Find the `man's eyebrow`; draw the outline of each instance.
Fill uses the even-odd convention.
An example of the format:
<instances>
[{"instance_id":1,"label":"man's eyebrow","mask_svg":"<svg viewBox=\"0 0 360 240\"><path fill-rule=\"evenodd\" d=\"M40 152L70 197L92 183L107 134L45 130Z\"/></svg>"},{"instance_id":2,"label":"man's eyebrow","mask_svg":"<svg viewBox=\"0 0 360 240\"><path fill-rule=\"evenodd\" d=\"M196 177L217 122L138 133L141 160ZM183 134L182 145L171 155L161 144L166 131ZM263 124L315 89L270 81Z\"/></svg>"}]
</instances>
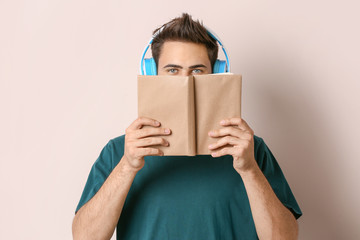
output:
<instances>
[{"instance_id":1,"label":"man's eyebrow","mask_svg":"<svg viewBox=\"0 0 360 240\"><path fill-rule=\"evenodd\" d=\"M178 68L182 69L183 67L179 65L173 64L169 64L163 67L164 68Z\"/></svg>"},{"instance_id":2,"label":"man's eyebrow","mask_svg":"<svg viewBox=\"0 0 360 240\"><path fill-rule=\"evenodd\" d=\"M196 64L198 65L194 65L189 67L190 69L201 68L208 68L204 65L202 64Z\"/></svg>"},{"instance_id":3,"label":"man's eyebrow","mask_svg":"<svg viewBox=\"0 0 360 240\"><path fill-rule=\"evenodd\" d=\"M163 67L164 68L176 68L183 69L183 67L179 65L173 64L169 64ZM189 67L190 69L201 68L207 68L205 65L201 64L195 64L197 65L193 65Z\"/></svg>"}]
</instances>

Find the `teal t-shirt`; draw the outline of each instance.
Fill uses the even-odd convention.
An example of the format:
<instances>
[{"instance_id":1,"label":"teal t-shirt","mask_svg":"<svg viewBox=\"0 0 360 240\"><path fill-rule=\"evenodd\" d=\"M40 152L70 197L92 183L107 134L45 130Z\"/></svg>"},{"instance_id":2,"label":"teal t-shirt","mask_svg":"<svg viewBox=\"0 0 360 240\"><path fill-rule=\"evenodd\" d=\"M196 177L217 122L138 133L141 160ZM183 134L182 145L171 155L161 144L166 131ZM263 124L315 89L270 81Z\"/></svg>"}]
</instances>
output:
<instances>
[{"instance_id":1,"label":"teal t-shirt","mask_svg":"<svg viewBox=\"0 0 360 240\"><path fill-rule=\"evenodd\" d=\"M145 157L145 165L136 175L125 202L117 227L117 238L122 240L135 239L145 240L152 239L170 240L185 239L205 239L209 240L230 239L258 239L250 208L249 202L243 182L239 174L234 170L232 156L214 158L209 155L179 156ZM255 136L254 141L255 158L260 168L266 177L280 201L298 218L303 215L281 170L274 157L262 139ZM80 208L95 195L111 172L123 156L124 150L124 135L109 141L92 167L87 182L76 211Z\"/></svg>"}]
</instances>

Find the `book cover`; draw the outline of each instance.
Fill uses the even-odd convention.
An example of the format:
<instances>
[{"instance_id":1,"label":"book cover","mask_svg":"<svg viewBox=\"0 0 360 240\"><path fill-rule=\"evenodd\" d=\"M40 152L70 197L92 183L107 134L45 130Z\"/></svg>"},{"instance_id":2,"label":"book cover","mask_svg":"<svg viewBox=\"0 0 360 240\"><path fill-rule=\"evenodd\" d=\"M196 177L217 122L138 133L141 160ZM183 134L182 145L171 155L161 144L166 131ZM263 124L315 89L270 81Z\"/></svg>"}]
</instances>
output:
<instances>
[{"instance_id":1,"label":"book cover","mask_svg":"<svg viewBox=\"0 0 360 240\"><path fill-rule=\"evenodd\" d=\"M236 117L241 117L241 90L242 76L234 74L208 74L210 75L180 76L154 76L138 75L138 116L152 118L161 122L163 127L170 128L173 134L163 137L170 142L170 147L156 146L161 149L165 155L186 155L191 156L198 155L209 154L208 145L218 140L209 137L207 133L211 130L220 128L219 121L225 118Z\"/></svg>"}]
</instances>

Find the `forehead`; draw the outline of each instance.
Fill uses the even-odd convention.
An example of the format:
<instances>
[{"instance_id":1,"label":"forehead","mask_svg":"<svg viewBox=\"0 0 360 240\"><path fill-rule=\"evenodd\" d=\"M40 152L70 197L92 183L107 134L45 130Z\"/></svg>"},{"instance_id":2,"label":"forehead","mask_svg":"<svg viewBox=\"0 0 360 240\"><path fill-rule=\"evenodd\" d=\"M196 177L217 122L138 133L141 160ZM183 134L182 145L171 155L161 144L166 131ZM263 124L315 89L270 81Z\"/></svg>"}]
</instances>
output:
<instances>
[{"instance_id":1,"label":"forehead","mask_svg":"<svg viewBox=\"0 0 360 240\"><path fill-rule=\"evenodd\" d=\"M171 63L174 64L211 64L207 53L207 50L204 44L200 44L189 42L172 41L168 41L163 44L159 58L159 65Z\"/></svg>"}]
</instances>

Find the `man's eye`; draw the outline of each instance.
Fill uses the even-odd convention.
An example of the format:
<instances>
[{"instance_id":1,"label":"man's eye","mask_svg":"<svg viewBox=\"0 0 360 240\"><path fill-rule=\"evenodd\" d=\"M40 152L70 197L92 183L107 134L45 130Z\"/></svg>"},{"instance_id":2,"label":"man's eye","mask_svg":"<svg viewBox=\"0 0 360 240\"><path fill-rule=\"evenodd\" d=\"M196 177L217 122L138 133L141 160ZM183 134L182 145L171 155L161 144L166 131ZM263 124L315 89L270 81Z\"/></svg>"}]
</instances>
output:
<instances>
[{"instance_id":1,"label":"man's eye","mask_svg":"<svg viewBox=\"0 0 360 240\"><path fill-rule=\"evenodd\" d=\"M173 74L175 74L179 71L176 69L170 69L169 68L168 73Z\"/></svg>"},{"instance_id":2,"label":"man's eye","mask_svg":"<svg viewBox=\"0 0 360 240\"><path fill-rule=\"evenodd\" d=\"M201 69L194 69L192 72L196 74L199 74L203 72Z\"/></svg>"}]
</instances>

